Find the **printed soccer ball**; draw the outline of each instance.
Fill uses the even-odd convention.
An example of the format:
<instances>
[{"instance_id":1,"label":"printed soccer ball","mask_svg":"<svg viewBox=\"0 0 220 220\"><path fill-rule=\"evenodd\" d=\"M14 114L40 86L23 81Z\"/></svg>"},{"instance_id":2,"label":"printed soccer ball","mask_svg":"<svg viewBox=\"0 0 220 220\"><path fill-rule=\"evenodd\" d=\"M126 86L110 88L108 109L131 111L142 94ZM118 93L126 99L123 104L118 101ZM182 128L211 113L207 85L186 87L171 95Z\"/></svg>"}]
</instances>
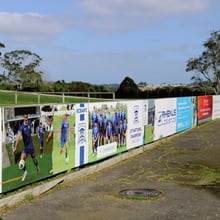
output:
<instances>
[{"instance_id":1,"label":"printed soccer ball","mask_svg":"<svg viewBox=\"0 0 220 220\"><path fill-rule=\"evenodd\" d=\"M22 158L19 162L19 169L23 169L25 166L25 162Z\"/></svg>"},{"instance_id":2,"label":"printed soccer ball","mask_svg":"<svg viewBox=\"0 0 220 220\"><path fill-rule=\"evenodd\" d=\"M69 163L69 158L67 158L69 157L65 158L65 162L68 163Z\"/></svg>"}]
</instances>

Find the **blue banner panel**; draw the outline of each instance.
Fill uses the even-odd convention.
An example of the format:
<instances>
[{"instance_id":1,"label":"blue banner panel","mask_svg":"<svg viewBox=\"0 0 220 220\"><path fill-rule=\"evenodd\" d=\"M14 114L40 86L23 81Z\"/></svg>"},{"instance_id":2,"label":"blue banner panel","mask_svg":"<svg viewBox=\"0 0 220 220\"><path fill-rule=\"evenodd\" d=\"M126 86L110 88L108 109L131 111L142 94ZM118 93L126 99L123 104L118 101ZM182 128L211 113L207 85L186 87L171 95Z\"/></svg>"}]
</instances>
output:
<instances>
[{"instance_id":1,"label":"blue banner panel","mask_svg":"<svg viewBox=\"0 0 220 220\"><path fill-rule=\"evenodd\" d=\"M176 99L177 110L176 127L176 132L180 132L184 130L188 129L192 127L192 114L193 108L192 101L192 97L180 97Z\"/></svg>"}]
</instances>

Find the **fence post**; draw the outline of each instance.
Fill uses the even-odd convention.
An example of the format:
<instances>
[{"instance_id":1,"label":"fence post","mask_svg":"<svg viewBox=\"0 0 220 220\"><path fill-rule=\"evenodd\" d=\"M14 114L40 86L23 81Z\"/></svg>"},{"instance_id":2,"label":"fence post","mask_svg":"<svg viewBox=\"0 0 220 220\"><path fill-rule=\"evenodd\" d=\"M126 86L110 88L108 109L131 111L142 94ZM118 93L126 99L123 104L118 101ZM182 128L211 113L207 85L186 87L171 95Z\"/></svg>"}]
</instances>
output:
<instances>
[{"instance_id":1,"label":"fence post","mask_svg":"<svg viewBox=\"0 0 220 220\"><path fill-rule=\"evenodd\" d=\"M65 100L64 91L62 94L62 101L64 104Z\"/></svg>"},{"instance_id":2,"label":"fence post","mask_svg":"<svg viewBox=\"0 0 220 220\"><path fill-rule=\"evenodd\" d=\"M88 102L90 102L90 93L88 91Z\"/></svg>"},{"instance_id":3,"label":"fence post","mask_svg":"<svg viewBox=\"0 0 220 220\"><path fill-rule=\"evenodd\" d=\"M38 104L40 104L40 93L38 93Z\"/></svg>"},{"instance_id":4,"label":"fence post","mask_svg":"<svg viewBox=\"0 0 220 220\"><path fill-rule=\"evenodd\" d=\"M17 104L18 96L17 98L18 94L17 96L17 90L15 93L15 104Z\"/></svg>"}]
</instances>

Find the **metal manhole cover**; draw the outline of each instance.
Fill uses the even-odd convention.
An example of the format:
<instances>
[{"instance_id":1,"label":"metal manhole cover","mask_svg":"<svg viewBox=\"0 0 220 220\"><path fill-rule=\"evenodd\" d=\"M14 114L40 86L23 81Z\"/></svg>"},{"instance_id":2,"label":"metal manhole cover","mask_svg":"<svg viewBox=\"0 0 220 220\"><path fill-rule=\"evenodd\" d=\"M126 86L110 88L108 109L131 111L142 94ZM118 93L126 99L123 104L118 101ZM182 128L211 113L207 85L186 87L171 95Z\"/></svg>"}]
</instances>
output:
<instances>
[{"instance_id":1,"label":"metal manhole cover","mask_svg":"<svg viewBox=\"0 0 220 220\"><path fill-rule=\"evenodd\" d=\"M138 198L136 199L140 198L145 199L156 198L162 195L162 192L158 190L154 189L126 189L128 190L123 190L119 192L119 195L122 196L129 198Z\"/></svg>"}]
</instances>

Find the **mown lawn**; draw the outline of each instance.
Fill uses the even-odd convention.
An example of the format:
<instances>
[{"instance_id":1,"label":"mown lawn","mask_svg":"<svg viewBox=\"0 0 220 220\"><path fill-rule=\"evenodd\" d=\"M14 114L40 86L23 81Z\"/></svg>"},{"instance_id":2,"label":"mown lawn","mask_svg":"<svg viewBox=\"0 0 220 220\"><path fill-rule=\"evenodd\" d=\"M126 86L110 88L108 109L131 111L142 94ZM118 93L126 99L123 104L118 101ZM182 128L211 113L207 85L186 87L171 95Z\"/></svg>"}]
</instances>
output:
<instances>
[{"instance_id":1,"label":"mown lawn","mask_svg":"<svg viewBox=\"0 0 220 220\"><path fill-rule=\"evenodd\" d=\"M63 97L62 95L49 95L34 93L26 93L11 91L0 91L0 106L22 105L33 104L39 104L58 103L78 103L91 101L89 102L97 102L101 100L96 98L91 98L88 100L88 97L75 97L67 96Z\"/></svg>"}]
</instances>

